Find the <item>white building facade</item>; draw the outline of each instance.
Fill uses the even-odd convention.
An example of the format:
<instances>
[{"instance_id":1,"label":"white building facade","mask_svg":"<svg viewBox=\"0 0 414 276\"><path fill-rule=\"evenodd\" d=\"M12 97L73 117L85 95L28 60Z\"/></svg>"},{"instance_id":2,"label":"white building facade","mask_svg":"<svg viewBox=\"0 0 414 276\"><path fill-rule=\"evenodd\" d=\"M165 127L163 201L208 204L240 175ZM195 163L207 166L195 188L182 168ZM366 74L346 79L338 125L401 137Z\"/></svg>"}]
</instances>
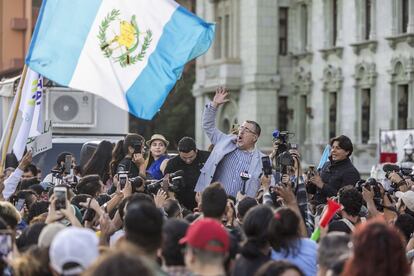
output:
<instances>
[{"instance_id":1,"label":"white building facade","mask_svg":"<svg viewBox=\"0 0 414 276\"><path fill-rule=\"evenodd\" d=\"M232 125L248 119L257 121L263 127L259 146L265 150L270 148L274 129L287 130L296 134L289 140L299 144L304 160L308 163L317 163L324 147L330 138L342 134L349 136L354 143L353 162L362 173L367 173L378 160L379 129L403 129L414 128L414 0L197 0L197 14L209 21L216 22L216 40L209 52L197 60L196 81L193 91L196 101L196 139L200 147L205 148L210 143L201 128L201 115L205 104L212 97L217 86L225 86L231 91L231 101L219 110L217 124L224 131L228 131Z\"/></svg>"}]
</instances>

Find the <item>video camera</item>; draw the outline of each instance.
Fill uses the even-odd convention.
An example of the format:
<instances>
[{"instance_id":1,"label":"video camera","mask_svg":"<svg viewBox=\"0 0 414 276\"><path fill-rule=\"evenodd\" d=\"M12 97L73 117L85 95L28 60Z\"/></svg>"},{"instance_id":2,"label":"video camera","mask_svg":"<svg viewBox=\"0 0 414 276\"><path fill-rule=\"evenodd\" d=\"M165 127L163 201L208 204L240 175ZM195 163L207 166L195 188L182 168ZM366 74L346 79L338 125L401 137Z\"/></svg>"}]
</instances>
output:
<instances>
[{"instance_id":1,"label":"video camera","mask_svg":"<svg viewBox=\"0 0 414 276\"><path fill-rule=\"evenodd\" d=\"M184 172L185 171L181 170L176 171L176 172L169 174L169 188L168 186L169 191L175 192L176 193L183 189L185 184L183 178ZM164 179L161 179L154 182L155 181L149 181L149 184L146 185L146 192L154 194L158 193L157 192L161 187Z\"/></svg>"},{"instance_id":2,"label":"video camera","mask_svg":"<svg viewBox=\"0 0 414 276\"><path fill-rule=\"evenodd\" d=\"M291 150L291 145L288 141L289 135L292 134L287 131L280 131L276 129L273 133L273 144L278 146L278 148L275 157L276 155L276 171L281 173L283 174L287 174L287 167L290 166L294 166L294 160L292 156L289 152L290 148Z\"/></svg>"},{"instance_id":3,"label":"video camera","mask_svg":"<svg viewBox=\"0 0 414 276\"><path fill-rule=\"evenodd\" d=\"M414 181L414 176L413 169L410 167L405 167L401 166L401 167L395 164L386 164L383 166L383 170L386 174L386 178L388 179L391 172L396 172L401 178L405 179L406 176L409 176L411 179L411 181Z\"/></svg>"}]
</instances>

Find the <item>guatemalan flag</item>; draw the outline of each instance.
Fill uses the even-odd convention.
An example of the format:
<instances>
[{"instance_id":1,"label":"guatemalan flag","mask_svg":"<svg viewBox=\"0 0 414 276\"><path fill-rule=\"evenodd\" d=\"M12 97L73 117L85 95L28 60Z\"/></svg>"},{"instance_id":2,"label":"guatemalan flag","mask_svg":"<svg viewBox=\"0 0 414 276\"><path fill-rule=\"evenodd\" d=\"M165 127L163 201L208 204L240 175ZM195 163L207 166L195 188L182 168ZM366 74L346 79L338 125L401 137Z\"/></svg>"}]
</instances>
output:
<instances>
[{"instance_id":1,"label":"guatemalan flag","mask_svg":"<svg viewBox=\"0 0 414 276\"><path fill-rule=\"evenodd\" d=\"M40 74L62 85L90 92L106 98L110 102L138 117L149 120L154 116L181 75L185 64L190 60L200 56L208 50L214 38L214 25L204 21L171 0L44 0L26 60L29 67Z\"/></svg>"}]
</instances>

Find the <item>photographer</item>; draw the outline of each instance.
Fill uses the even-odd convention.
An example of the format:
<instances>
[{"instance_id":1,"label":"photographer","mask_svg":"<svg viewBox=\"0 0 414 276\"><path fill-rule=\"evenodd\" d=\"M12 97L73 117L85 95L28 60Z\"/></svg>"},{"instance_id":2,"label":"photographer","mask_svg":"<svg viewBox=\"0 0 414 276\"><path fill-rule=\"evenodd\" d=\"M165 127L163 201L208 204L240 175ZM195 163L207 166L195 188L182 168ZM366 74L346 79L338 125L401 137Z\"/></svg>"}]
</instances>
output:
<instances>
[{"instance_id":1,"label":"photographer","mask_svg":"<svg viewBox=\"0 0 414 276\"><path fill-rule=\"evenodd\" d=\"M408 191L411 185L412 181L412 169L410 168L408 169L397 166L399 165L390 164L386 164L383 166L383 170L386 174L386 178L391 181L391 185L394 190L404 192Z\"/></svg>"},{"instance_id":2,"label":"photographer","mask_svg":"<svg viewBox=\"0 0 414 276\"><path fill-rule=\"evenodd\" d=\"M143 156L143 151L144 139L141 135L137 134L128 134L125 139L118 142L114 149L112 153L112 160L110 164L111 176L114 177L117 172L121 171L125 171L129 172L129 177L135 177L140 176L145 177L146 174L145 169L145 160Z\"/></svg>"},{"instance_id":3,"label":"photographer","mask_svg":"<svg viewBox=\"0 0 414 276\"><path fill-rule=\"evenodd\" d=\"M351 141L347 136L342 135L332 139L330 143L331 147L331 151L329 161L324 164L319 175L311 177L308 185L316 185L316 191L314 199L318 204L325 204L328 197L336 196L339 189L347 185L353 185L360 179L360 175L357 169L354 167L349 158L353 151L353 145Z\"/></svg>"},{"instance_id":4,"label":"photographer","mask_svg":"<svg viewBox=\"0 0 414 276\"><path fill-rule=\"evenodd\" d=\"M209 152L196 149L196 144L193 138L189 137L183 137L178 144L178 155L168 161L167 165L164 171L166 175L180 170L184 171L183 178L184 186L179 190L177 191L176 196L178 200L182 205L189 210L193 210L197 205L195 198L195 194L194 189L200 174L200 170L204 165L210 154Z\"/></svg>"}]
</instances>

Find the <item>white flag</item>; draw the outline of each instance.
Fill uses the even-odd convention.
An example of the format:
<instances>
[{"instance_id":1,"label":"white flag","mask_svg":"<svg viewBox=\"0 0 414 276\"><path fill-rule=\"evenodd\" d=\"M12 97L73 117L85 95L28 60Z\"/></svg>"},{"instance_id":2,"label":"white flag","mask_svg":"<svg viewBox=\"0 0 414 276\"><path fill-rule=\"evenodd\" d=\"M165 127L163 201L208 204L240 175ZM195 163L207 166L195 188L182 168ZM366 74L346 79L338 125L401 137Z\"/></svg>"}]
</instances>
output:
<instances>
[{"instance_id":1,"label":"white flag","mask_svg":"<svg viewBox=\"0 0 414 276\"><path fill-rule=\"evenodd\" d=\"M19 161L22 157L27 143L28 136L36 136L41 134L44 125L42 113L43 91L43 78L37 73L28 68L24 85L23 84L22 96L19 109L22 113L22 123L21 125L13 146L13 151Z\"/></svg>"}]
</instances>

